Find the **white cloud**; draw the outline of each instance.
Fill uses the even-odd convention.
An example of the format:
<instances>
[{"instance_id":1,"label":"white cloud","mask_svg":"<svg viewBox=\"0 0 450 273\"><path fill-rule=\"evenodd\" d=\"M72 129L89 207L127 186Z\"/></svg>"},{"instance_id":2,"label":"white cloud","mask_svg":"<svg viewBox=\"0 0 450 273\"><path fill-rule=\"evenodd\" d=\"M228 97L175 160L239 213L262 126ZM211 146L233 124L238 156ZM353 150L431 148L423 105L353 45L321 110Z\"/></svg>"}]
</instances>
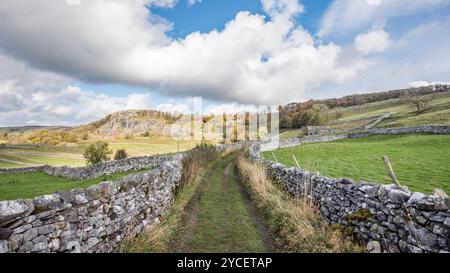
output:
<instances>
[{"instance_id":1,"label":"white cloud","mask_svg":"<svg viewBox=\"0 0 450 273\"><path fill-rule=\"evenodd\" d=\"M321 22L321 26L318 34L322 37L334 34L338 34L365 29L375 23L381 23L390 18L418 13L438 9L450 4L450 0L334 0L326 12Z\"/></svg>"},{"instance_id":2,"label":"white cloud","mask_svg":"<svg viewBox=\"0 0 450 273\"><path fill-rule=\"evenodd\" d=\"M389 38L389 34L383 30L374 30L367 33L362 34L358 35L355 39L355 48L364 55L368 55L374 53L379 53L385 51L389 46L391 42Z\"/></svg>"},{"instance_id":3,"label":"white cloud","mask_svg":"<svg viewBox=\"0 0 450 273\"><path fill-rule=\"evenodd\" d=\"M40 71L29 67L23 63L0 54L0 126L13 126L27 124L68 125L79 124L99 119L112 112L129 109L140 109L149 107L150 99L150 93L133 93L123 97L106 95L83 90L78 87L70 85L70 79L54 74Z\"/></svg>"},{"instance_id":4,"label":"white cloud","mask_svg":"<svg viewBox=\"0 0 450 273\"><path fill-rule=\"evenodd\" d=\"M382 2L382 0L366 0L367 4L370 6L380 6Z\"/></svg>"},{"instance_id":5,"label":"white cloud","mask_svg":"<svg viewBox=\"0 0 450 273\"><path fill-rule=\"evenodd\" d=\"M450 85L450 82L437 82L419 81L413 81L409 83L408 82L408 86L413 88L420 87L435 85Z\"/></svg>"},{"instance_id":6,"label":"white cloud","mask_svg":"<svg viewBox=\"0 0 450 273\"><path fill-rule=\"evenodd\" d=\"M210 114L214 114L219 115L224 113L229 114L243 113L250 112L255 112L258 110L256 105L244 104L233 103L229 103L227 104L223 104L211 105L207 107L206 106L205 113Z\"/></svg>"},{"instance_id":7,"label":"white cloud","mask_svg":"<svg viewBox=\"0 0 450 273\"><path fill-rule=\"evenodd\" d=\"M296 0L262 0L263 9L270 17L240 11L221 31L213 30L207 33L194 32L181 39L173 39L166 34L173 27L170 22L149 12L145 5L171 8L177 4L176 0L90 0L71 7L63 1L41 0L38 4L31 0L0 1L0 49L4 54L0 52L0 101L0 124L20 124L40 122L50 124L71 124L94 120L115 111L133 108L144 108L149 105L150 95L144 92L121 97L95 93L73 86L73 78L98 83L117 83L141 86L175 98L179 96L201 96L223 104L209 107L208 112L238 112L250 109L249 103L275 104L303 100L305 91L321 89L321 94L341 88L348 92L352 90L383 90L393 87L402 87L418 79L429 82L441 81L449 76L450 64L441 61L450 59L448 31L450 20L425 24L391 41L384 29L384 19L437 8L447 4L450 0L357 0L351 1L335 0L327 12L322 23L321 34L352 30L361 33L372 27L372 31L358 35L353 44L345 47L332 43L323 43L294 22L294 18L303 12L303 6ZM158 106L158 110L188 112L190 107L188 102L174 100ZM332 86L324 91L324 86Z\"/></svg>"},{"instance_id":8,"label":"white cloud","mask_svg":"<svg viewBox=\"0 0 450 273\"><path fill-rule=\"evenodd\" d=\"M294 24L292 18L302 12L303 8L296 0L262 0L263 8L270 16L269 20L260 15L241 12L220 31L214 30L208 33L192 33L184 39L171 39L165 33L171 29L171 23L150 13L143 5L151 2L140 0L89 0L76 7L49 0L42 0L37 4L31 0L17 1L1 1L0 6L0 34L2 38L0 45L5 51L37 67L57 72L86 81L128 84L149 87L172 96L203 96L210 99L246 103L283 103L302 99L304 91L325 82L343 82L354 78L366 65L366 61L359 58L342 62L344 50L334 43L320 44L304 29ZM165 2L151 1L153 5L169 5L171 1Z\"/></svg>"},{"instance_id":9,"label":"white cloud","mask_svg":"<svg viewBox=\"0 0 450 273\"><path fill-rule=\"evenodd\" d=\"M202 0L187 0L187 5L189 6L193 6L194 5L202 2Z\"/></svg>"},{"instance_id":10,"label":"white cloud","mask_svg":"<svg viewBox=\"0 0 450 273\"><path fill-rule=\"evenodd\" d=\"M123 97L115 97L103 94L96 94L92 92L82 90L78 87L68 86L60 90L53 90L52 92L40 91L34 93L30 96L23 92L21 86L12 85L6 86L0 81L0 98L4 101L15 101L16 103L0 112L0 122L3 126L36 123L51 125L70 125L79 124L100 119L113 112L131 109L139 109L148 108L149 98L149 94L133 94ZM3 92L4 88L10 92ZM11 119L12 115L15 118Z\"/></svg>"},{"instance_id":11,"label":"white cloud","mask_svg":"<svg viewBox=\"0 0 450 273\"><path fill-rule=\"evenodd\" d=\"M302 5L296 0L261 0L261 2L263 6L263 10L268 14L271 16L276 16L283 15L289 17L290 17L297 14L301 12L303 12L304 9Z\"/></svg>"},{"instance_id":12,"label":"white cloud","mask_svg":"<svg viewBox=\"0 0 450 273\"><path fill-rule=\"evenodd\" d=\"M351 81L340 84L336 84L322 85L316 89L312 89L304 96L311 97L317 97L318 93L322 98L337 97L353 93L357 93L383 91L408 87L411 82L419 82L414 85L441 83L445 83L450 81L450 62L445 60L450 60L450 51L448 46L450 39L448 32L450 28L450 15L446 18L440 18L430 22L425 23L404 33L394 41L391 41L390 46L382 53L369 58L373 61L367 69L358 74L356 78Z\"/></svg>"}]
</instances>

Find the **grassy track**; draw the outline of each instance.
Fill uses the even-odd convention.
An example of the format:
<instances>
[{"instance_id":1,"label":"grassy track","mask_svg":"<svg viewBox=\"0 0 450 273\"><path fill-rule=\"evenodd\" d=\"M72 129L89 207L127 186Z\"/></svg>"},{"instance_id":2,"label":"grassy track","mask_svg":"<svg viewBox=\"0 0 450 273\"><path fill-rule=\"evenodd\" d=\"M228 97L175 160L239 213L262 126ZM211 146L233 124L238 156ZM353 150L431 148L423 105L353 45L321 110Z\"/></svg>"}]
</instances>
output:
<instances>
[{"instance_id":1,"label":"grassy track","mask_svg":"<svg viewBox=\"0 0 450 273\"><path fill-rule=\"evenodd\" d=\"M57 191L68 190L76 188L86 188L90 186L104 181L117 179L132 173L136 173L136 171L132 171L130 172L113 174L92 179L76 181L60 177L52 176L42 172L35 172L12 174L0 174L0 201L5 200L12 200L20 198L25 199L52 193Z\"/></svg>"},{"instance_id":2,"label":"grassy track","mask_svg":"<svg viewBox=\"0 0 450 273\"><path fill-rule=\"evenodd\" d=\"M348 177L360 181L387 183L391 181L388 177L381 157L387 155L391 160L395 171L401 183L408 186L412 190L430 193L435 188L441 188L450 194L450 136L424 135L403 135L401 136L376 136L358 139L348 139L325 143L316 143L276 150L274 153L279 161L289 166L296 166L293 157L294 154L303 168L312 171L318 171L324 175L332 177ZM264 157L273 160L271 152L265 152Z\"/></svg>"},{"instance_id":3,"label":"grassy track","mask_svg":"<svg viewBox=\"0 0 450 273\"><path fill-rule=\"evenodd\" d=\"M218 161L212 172L209 182L205 185L199 205L195 228L191 239L187 245L187 249L191 252L263 252L266 250L264 244L247 208L236 176L234 165L232 161L235 157L230 157Z\"/></svg>"},{"instance_id":4,"label":"grassy track","mask_svg":"<svg viewBox=\"0 0 450 273\"><path fill-rule=\"evenodd\" d=\"M238 178L234 163L235 155L221 157L211 163L194 182L186 186L178 193L172 209L159 225L144 232L139 237L123 245L122 252L218 252L222 253L231 252L266 252L272 250L271 242L265 235L265 228L256 214L249 207L250 203L245 194Z\"/></svg>"}]
</instances>

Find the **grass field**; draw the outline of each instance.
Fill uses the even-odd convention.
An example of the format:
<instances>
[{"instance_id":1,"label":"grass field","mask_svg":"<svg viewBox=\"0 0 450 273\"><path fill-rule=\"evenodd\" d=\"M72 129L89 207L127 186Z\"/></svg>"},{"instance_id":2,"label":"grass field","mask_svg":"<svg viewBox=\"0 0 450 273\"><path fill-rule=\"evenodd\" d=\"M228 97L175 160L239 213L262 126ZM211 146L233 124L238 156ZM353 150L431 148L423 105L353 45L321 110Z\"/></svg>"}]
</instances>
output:
<instances>
[{"instance_id":1,"label":"grass field","mask_svg":"<svg viewBox=\"0 0 450 273\"><path fill-rule=\"evenodd\" d=\"M292 130L287 130L281 133L280 134L280 138L283 139L287 139L301 136L302 134L303 136L303 129L294 129Z\"/></svg>"},{"instance_id":2,"label":"grass field","mask_svg":"<svg viewBox=\"0 0 450 273\"><path fill-rule=\"evenodd\" d=\"M333 177L347 177L359 181L386 183L391 181L388 176L381 157L387 155L390 159L399 181L404 185L408 186L411 190L429 193L435 188L440 188L450 194L450 136L426 135L403 135L399 136L375 136L357 139L348 139L325 143L314 143L290 148L280 149L273 152L280 162L289 166L295 166L294 154L302 168L311 171L317 171L326 176ZM272 152L265 152L264 155L266 159L274 160Z\"/></svg>"},{"instance_id":3,"label":"grass field","mask_svg":"<svg viewBox=\"0 0 450 273\"><path fill-rule=\"evenodd\" d=\"M59 166L63 165L74 166L85 166L85 160L82 155L84 150L91 142L89 141L79 142L79 143L54 146L15 145L10 145L0 146L0 168L15 168L42 165L48 165ZM177 141L171 137L149 138L137 137L130 139L115 139L103 140L109 143L109 147L114 152L119 149L125 149L130 156L137 156L163 154L178 151ZM180 141L179 146L180 151L189 150L195 146L194 141Z\"/></svg>"},{"instance_id":4,"label":"grass field","mask_svg":"<svg viewBox=\"0 0 450 273\"><path fill-rule=\"evenodd\" d=\"M142 172L144 171L131 171L131 172L111 174L92 179L75 181L65 178L53 176L47 174L43 172L34 172L11 174L0 174L0 201L5 200L12 200L20 198L24 199L33 198L37 196L54 193L54 192L79 188L86 188L92 185L97 184L103 181L111 180L115 180L130 174Z\"/></svg>"}]
</instances>

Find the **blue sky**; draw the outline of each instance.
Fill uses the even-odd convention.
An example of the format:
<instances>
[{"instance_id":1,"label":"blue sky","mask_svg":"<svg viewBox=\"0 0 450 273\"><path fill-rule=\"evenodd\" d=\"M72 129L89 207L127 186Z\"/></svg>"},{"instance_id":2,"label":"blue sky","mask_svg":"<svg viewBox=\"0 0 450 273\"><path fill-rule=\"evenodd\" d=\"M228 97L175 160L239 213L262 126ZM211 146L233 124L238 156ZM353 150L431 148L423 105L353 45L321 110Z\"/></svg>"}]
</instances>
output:
<instances>
[{"instance_id":1,"label":"blue sky","mask_svg":"<svg viewBox=\"0 0 450 273\"><path fill-rule=\"evenodd\" d=\"M188 109L190 96L202 96L211 112L226 109L232 111L241 110L259 104L282 104L314 98L340 97L349 94L388 90L450 81L450 64L442 60L450 60L450 0L198 0L192 5L187 4L189 0L115 0L63 1L41 0L37 6L33 0L22 0L19 5L3 0L0 5L0 30L0 125L51 124L78 124L98 119L111 112L136 108L150 108L168 111ZM29 20L15 20L26 16Z\"/></svg>"},{"instance_id":2,"label":"blue sky","mask_svg":"<svg viewBox=\"0 0 450 273\"><path fill-rule=\"evenodd\" d=\"M154 8L150 8L152 12L165 18L174 23L174 30L169 33L172 37L181 38L195 31L208 32L214 29L222 30L226 23L234 18L237 13L241 11L247 11L252 13L265 14L261 6L260 0L205 0L198 4L190 6L185 2L180 2L173 8L164 8L160 7ZM329 5L332 0L305 0L301 2L304 7L306 12L296 20L304 27L312 32L316 32L319 26L321 17Z\"/></svg>"},{"instance_id":3,"label":"blue sky","mask_svg":"<svg viewBox=\"0 0 450 273\"><path fill-rule=\"evenodd\" d=\"M255 14L260 14L268 16L262 8L260 0L204 0L200 3L189 6L187 1L178 2L178 4L171 8L163 7L147 7L151 12L168 20L173 24L173 29L167 34L175 39L184 38L195 31L206 33L214 29L221 31L227 22L233 20L238 12L245 11ZM296 23L300 25L312 33L316 33L319 29L320 25L320 20L331 2L331 0L305 0L300 3L304 6L305 12L295 18ZM73 83L87 90L91 90L100 93L108 93L114 95L122 95L145 91L142 87L131 86L112 84L104 84L86 83L77 81ZM166 102L169 98L158 93L152 92L152 103L154 106ZM216 102L204 99L205 106L213 105Z\"/></svg>"},{"instance_id":4,"label":"blue sky","mask_svg":"<svg viewBox=\"0 0 450 273\"><path fill-rule=\"evenodd\" d=\"M148 7L152 13L162 17L173 23L173 29L167 34L176 39L185 38L185 36L197 31L205 33L209 32L214 29L223 30L226 23L234 19L238 12L245 11L256 14L267 15L262 8L260 0L203 0L201 3L189 6L186 1L179 2L174 8L160 7ZM296 18L296 22L312 33L317 32L320 26L320 20L332 0L305 0L301 2L305 9L304 13ZM143 88L139 87L111 84L100 84L77 82L73 83L87 90L91 90L100 93L109 93L115 95L129 94L143 91ZM157 93L152 93L152 102L156 105L167 101L167 97ZM205 99L204 103L210 105L215 103Z\"/></svg>"}]
</instances>

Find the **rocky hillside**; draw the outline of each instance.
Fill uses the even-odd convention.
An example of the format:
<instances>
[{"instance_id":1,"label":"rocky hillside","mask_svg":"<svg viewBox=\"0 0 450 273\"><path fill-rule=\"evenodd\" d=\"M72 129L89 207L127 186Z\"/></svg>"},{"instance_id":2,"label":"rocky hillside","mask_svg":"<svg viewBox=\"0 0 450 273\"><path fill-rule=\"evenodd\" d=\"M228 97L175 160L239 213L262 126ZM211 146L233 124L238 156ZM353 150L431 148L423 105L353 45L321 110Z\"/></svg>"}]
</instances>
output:
<instances>
[{"instance_id":1,"label":"rocky hillside","mask_svg":"<svg viewBox=\"0 0 450 273\"><path fill-rule=\"evenodd\" d=\"M116 137L137 136L146 134L158 136L166 136L170 134L170 126L175 120L177 118L169 114L157 111L149 110L129 110L111 114L100 120L92 123L75 128L72 130L78 133L87 133L90 135L94 135L104 137Z\"/></svg>"}]
</instances>

